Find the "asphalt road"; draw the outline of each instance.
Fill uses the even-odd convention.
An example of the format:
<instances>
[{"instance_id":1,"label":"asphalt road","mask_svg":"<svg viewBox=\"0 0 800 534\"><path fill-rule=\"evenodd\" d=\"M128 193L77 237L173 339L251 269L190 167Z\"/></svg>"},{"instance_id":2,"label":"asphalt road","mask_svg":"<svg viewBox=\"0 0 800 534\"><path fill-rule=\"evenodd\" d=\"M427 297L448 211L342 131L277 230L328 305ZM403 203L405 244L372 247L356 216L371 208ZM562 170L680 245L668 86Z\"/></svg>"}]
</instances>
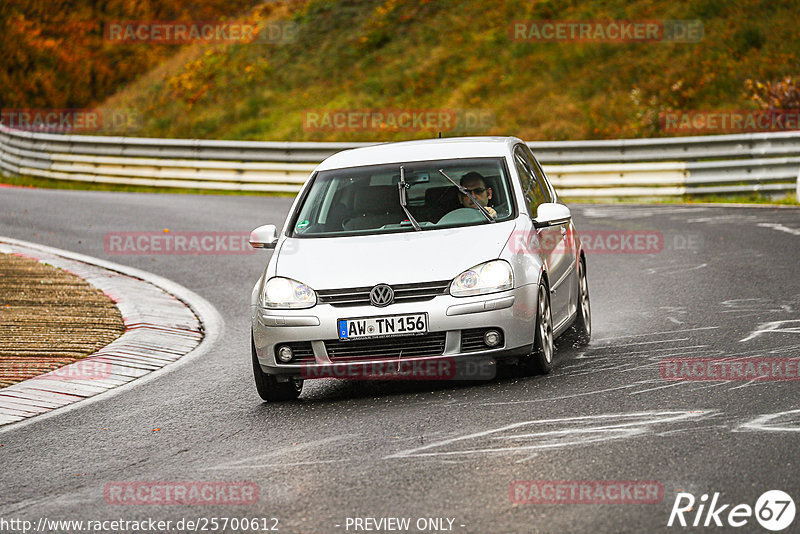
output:
<instances>
[{"instance_id":1,"label":"asphalt road","mask_svg":"<svg viewBox=\"0 0 800 534\"><path fill-rule=\"evenodd\" d=\"M226 320L222 337L209 353L142 386L0 435L0 519L57 520L163 519L230 517L275 517L280 532L354 532L346 518L410 517L412 528L418 518L451 518L453 532L645 532L678 530L666 527L677 492L719 495L719 504L753 504L767 490L784 490L800 505L800 384L795 381L667 381L660 376L659 362L666 358L750 357L797 358L800 354L800 209L658 206L572 206L579 230L654 231L663 235L663 250L653 254L590 253L588 267L595 336L588 349L558 348L554 373L546 377L520 378L505 370L491 383L379 383L324 381L308 382L299 401L274 405L262 404L255 391L250 371L248 298L269 254L201 256L107 254L103 235L120 231L248 231L261 224L282 224L290 198L191 196L6 189L0 191L0 234L74 251L144 269L180 283L210 301ZM258 502L248 506L144 506L107 504L103 494L107 483L128 481L247 481L259 486ZM512 502L508 489L513 481L654 481L663 488L663 500L654 504L521 504ZM752 516L742 529L725 526L714 531L766 532ZM799 518L784 532L800 532Z\"/></svg>"}]
</instances>

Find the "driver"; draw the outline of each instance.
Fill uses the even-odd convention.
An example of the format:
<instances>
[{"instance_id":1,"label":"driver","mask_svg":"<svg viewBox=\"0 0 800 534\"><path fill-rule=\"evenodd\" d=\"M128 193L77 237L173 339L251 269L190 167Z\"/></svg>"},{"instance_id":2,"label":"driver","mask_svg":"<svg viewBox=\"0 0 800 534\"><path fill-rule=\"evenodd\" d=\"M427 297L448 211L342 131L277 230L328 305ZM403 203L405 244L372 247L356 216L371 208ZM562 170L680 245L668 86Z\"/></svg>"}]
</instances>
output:
<instances>
[{"instance_id":1,"label":"driver","mask_svg":"<svg viewBox=\"0 0 800 534\"><path fill-rule=\"evenodd\" d=\"M489 213L493 218L497 218L497 212L491 207L487 205L492 196L492 189L486 187L484 177L478 172L473 171L464 175L460 181L461 186L468 190L476 199ZM463 207L477 209L473 201L470 197L460 192L458 192L459 200Z\"/></svg>"}]
</instances>

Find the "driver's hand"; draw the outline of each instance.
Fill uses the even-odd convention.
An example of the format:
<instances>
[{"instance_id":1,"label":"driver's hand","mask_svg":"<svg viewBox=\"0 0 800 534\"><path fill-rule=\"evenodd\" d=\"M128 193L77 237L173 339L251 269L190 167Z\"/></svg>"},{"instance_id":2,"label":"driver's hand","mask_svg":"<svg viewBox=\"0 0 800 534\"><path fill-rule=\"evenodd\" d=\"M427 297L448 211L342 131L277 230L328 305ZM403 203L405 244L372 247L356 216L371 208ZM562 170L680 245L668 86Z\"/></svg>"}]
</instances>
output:
<instances>
[{"instance_id":1,"label":"driver's hand","mask_svg":"<svg viewBox=\"0 0 800 534\"><path fill-rule=\"evenodd\" d=\"M492 207L488 206L486 206L486 209L494 220L495 219L497 218L497 212Z\"/></svg>"}]
</instances>

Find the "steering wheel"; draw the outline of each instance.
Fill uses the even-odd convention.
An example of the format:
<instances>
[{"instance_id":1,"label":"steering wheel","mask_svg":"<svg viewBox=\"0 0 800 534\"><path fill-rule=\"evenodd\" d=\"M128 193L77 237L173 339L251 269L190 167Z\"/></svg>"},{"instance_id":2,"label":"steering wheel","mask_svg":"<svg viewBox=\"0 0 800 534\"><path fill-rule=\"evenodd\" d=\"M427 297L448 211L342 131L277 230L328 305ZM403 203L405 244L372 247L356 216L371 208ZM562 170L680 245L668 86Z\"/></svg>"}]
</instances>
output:
<instances>
[{"instance_id":1,"label":"steering wheel","mask_svg":"<svg viewBox=\"0 0 800 534\"><path fill-rule=\"evenodd\" d=\"M461 224L484 221L486 220L483 214L476 208L471 208L461 207L463 208L458 208L444 215L437 223L437 225L448 224Z\"/></svg>"}]
</instances>

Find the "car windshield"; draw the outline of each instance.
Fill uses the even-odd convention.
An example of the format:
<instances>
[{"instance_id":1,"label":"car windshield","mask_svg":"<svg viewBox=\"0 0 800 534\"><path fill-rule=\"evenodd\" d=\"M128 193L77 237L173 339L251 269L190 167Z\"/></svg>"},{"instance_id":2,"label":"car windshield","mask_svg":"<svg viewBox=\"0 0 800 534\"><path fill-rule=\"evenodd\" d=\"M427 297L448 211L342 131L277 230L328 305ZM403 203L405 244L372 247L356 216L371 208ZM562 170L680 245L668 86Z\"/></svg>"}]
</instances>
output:
<instances>
[{"instance_id":1,"label":"car windshield","mask_svg":"<svg viewBox=\"0 0 800 534\"><path fill-rule=\"evenodd\" d=\"M320 171L315 177L313 184L300 205L292 222L292 237L305 237L372 234L411 231L415 229L402 207L398 189L401 165L406 183L407 208L422 231L489 223L510 219L514 213L509 187L508 172L503 158L470 158L387 164ZM469 191L493 216L491 222L440 170Z\"/></svg>"}]
</instances>

